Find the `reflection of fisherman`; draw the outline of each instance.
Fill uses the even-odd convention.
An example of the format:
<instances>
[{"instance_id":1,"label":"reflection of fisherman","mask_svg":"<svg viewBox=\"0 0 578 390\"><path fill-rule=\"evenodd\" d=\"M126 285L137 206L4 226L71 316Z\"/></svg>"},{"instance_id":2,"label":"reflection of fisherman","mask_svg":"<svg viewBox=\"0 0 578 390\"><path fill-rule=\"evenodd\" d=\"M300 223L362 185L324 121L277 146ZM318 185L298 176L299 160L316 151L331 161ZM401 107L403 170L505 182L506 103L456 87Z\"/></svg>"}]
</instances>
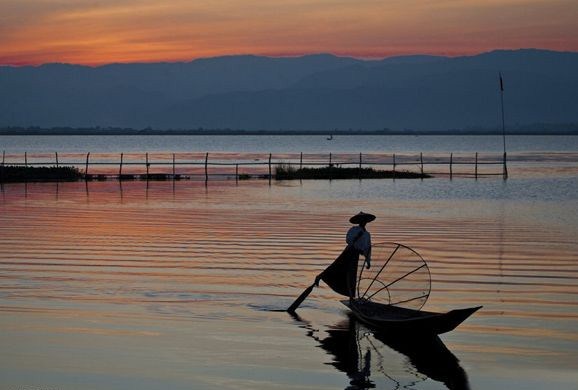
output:
<instances>
[{"instance_id":1,"label":"reflection of fisherman","mask_svg":"<svg viewBox=\"0 0 578 390\"><path fill-rule=\"evenodd\" d=\"M356 277L359 255L362 254L365 258L365 265L369 269L371 260L371 242L370 233L365 229L366 224L377 218L371 214L361 212L350 218L350 223L359 225L349 229L346 236L347 246L336 260L315 279L315 284L318 285L320 279L326 283L335 291L340 294L347 296L351 299L355 297Z\"/></svg>"},{"instance_id":2,"label":"reflection of fisherman","mask_svg":"<svg viewBox=\"0 0 578 390\"><path fill-rule=\"evenodd\" d=\"M371 349L361 345L360 340L364 336L360 333L360 329L353 318L349 318L344 322L339 324L338 326L330 328L327 332L328 337L323 339L313 336L323 349L334 357L332 365L339 370L345 373L350 379L350 386L346 387L345 390L359 390L375 388L376 386L371 379L372 357L372 353Z\"/></svg>"},{"instance_id":3,"label":"reflection of fisherman","mask_svg":"<svg viewBox=\"0 0 578 390\"><path fill-rule=\"evenodd\" d=\"M418 388L417 383L425 380L424 375L435 381L443 383L448 390L470 390L467 374L460 364L458 359L443 343L439 337L424 337L393 334L366 327L358 322L351 313L346 321L331 327L326 331L327 336L323 339L317 336L315 331L308 322L305 328L311 330L307 334L318 342L323 350L333 356L331 365L343 372L350 378L350 385L345 390L358 390L376 388L383 388L384 380L395 382L396 386L386 387L395 389ZM394 350L404 355L408 360L392 354L388 349ZM407 368L401 372L398 367L400 363ZM384 359L385 354L392 359Z\"/></svg>"}]
</instances>

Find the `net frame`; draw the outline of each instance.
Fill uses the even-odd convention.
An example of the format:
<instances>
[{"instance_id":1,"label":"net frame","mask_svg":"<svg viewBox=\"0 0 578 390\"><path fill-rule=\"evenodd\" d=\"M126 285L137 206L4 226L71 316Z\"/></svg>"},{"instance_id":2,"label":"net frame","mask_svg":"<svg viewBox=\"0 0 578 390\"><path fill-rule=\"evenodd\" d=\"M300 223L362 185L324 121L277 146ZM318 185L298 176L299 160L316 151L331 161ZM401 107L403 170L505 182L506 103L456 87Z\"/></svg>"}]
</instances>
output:
<instances>
[{"instance_id":1,"label":"net frame","mask_svg":"<svg viewBox=\"0 0 578 390\"><path fill-rule=\"evenodd\" d=\"M372 252L374 248L383 248L390 246L392 249L387 258L376 274L371 278L364 278L364 273L366 261L360 262L358 269L358 276L356 282L356 299L370 301L379 294L381 303L388 305L403 307L410 303L418 302L416 306L410 308L414 310L421 310L427 301L431 293L431 275L428 264L419 253L413 249L405 245L394 242L380 242L372 245ZM421 290L425 290L421 294L405 299L392 302L392 295L389 288L419 271L427 278L426 283ZM418 265L402 275L387 283L379 279L383 272L387 267L400 249L406 251L412 255L413 259ZM360 291L360 287L363 280L370 280L369 284L361 295ZM369 293L375 283L382 285L370 294ZM383 292L387 293L385 300Z\"/></svg>"}]
</instances>

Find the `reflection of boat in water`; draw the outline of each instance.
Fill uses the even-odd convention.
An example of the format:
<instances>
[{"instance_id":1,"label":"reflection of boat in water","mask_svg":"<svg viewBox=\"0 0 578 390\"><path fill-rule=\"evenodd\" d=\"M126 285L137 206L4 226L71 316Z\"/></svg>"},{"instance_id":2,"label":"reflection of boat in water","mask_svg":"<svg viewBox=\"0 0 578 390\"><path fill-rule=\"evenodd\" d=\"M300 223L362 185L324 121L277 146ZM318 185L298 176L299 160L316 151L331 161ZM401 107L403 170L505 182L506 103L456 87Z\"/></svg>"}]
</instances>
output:
<instances>
[{"instance_id":1,"label":"reflection of boat in water","mask_svg":"<svg viewBox=\"0 0 578 390\"><path fill-rule=\"evenodd\" d=\"M350 380L350 385L345 390L357 390L375 388L416 388L418 383L425 381L429 378L435 381L443 383L449 390L468 390L469 386L467 375L456 357L443 343L439 337L417 337L413 336L401 337L397 334L392 336L380 331L373 332L371 328L365 326L351 314L345 321L329 329L325 338L318 337L316 333L306 322L295 316L295 318L305 324L305 328L309 329L308 335L315 339L325 351L333 357L332 365L340 371L344 372ZM400 353L404 356L400 359L396 352Z\"/></svg>"}]
</instances>

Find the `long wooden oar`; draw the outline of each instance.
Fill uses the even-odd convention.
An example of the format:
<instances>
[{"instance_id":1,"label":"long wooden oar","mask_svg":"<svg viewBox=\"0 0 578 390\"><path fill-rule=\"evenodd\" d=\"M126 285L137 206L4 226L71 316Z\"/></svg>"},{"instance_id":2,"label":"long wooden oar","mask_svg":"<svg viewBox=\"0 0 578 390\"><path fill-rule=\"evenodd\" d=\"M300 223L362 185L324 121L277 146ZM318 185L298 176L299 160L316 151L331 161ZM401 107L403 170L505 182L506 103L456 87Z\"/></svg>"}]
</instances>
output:
<instances>
[{"instance_id":1,"label":"long wooden oar","mask_svg":"<svg viewBox=\"0 0 578 390\"><path fill-rule=\"evenodd\" d=\"M308 296L312 291L314 287L318 286L317 281L311 285L303 291L303 292L291 305L287 310L290 313L295 313L295 311L300 305Z\"/></svg>"},{"instance_id":2,"label":"long wooden oar","mask_svg":"<svg viewBox=\"0 0 578 390\"><path fill-rule=\"evenodd\" d=\"M334 267L337 262L340 261L341 257L345 253L345 249L342 254L325 270L317 276L313 284L303 291L303 292L293 303L287 310L290 313L294 313L295 311L300 305L308 296L312 291L314 287L319 286L319 282L322 276L329 268ZM346 250L352 248L355 242L364 234L365 230L364 228L358 232L351 244L348 244Z\"/></svg>"}]
</instances>

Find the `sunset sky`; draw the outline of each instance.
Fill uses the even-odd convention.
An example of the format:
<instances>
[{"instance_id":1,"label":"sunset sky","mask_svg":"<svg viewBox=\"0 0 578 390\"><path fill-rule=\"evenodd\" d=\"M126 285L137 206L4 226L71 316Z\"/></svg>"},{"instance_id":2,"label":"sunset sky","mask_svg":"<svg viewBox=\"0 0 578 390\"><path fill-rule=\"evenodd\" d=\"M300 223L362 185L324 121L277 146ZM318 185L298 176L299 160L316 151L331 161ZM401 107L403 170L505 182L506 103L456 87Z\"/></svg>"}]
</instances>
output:
<instances>
[{"instance_id":1,"label":"sunset sky","mask_svg":"<svg viewBox=\"0 0 578 390\"><path fill-rule=\"evenodd\" d=\"M558 50L578 51L578 0L266 0L0 0L0 64L22 65L61 62L94 65L115 62L187 61L195 58L234 54L254 54L276 56L298 55L321 52L358 57L382 57L404 54L431 54L452 55L471 54L502 48L514 49L531 47Z\"/></svg>"}]
</instances>

